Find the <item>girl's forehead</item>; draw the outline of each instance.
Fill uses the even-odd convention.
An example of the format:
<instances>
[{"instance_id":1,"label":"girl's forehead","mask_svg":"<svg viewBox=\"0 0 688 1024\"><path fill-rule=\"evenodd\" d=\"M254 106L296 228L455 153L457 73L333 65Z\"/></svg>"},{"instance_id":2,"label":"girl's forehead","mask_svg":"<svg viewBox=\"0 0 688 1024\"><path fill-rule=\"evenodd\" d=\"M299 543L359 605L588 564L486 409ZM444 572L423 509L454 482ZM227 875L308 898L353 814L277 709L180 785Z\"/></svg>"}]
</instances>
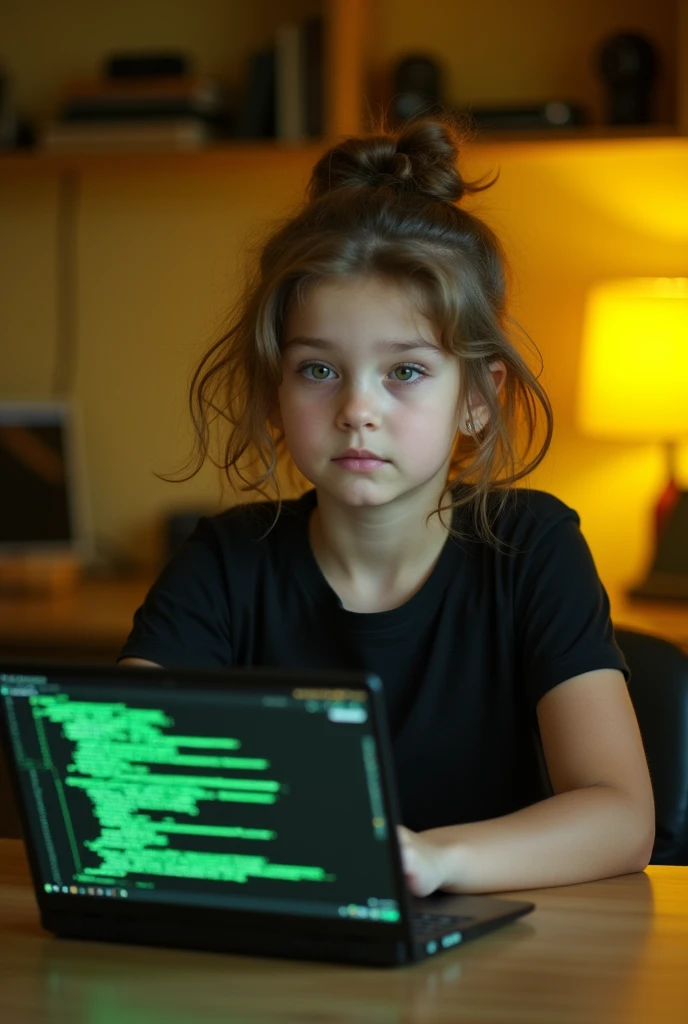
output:
<instances>
[{"instance_id":1,"label":"girl's forehead","mask_svg":"<svg viewBox=\"0 0 688 1024\"><path fill-rule=\"evenodd\" d=\"M301 334L345 337L349 335L377 337L381 335L397 336L401 332L404 341L415 336L432 344L439 344L434 326L422 312L420 298L416 288L397 282L376 278L364 278L319 281L309 286L302 295L291 303L286 318L287 338L294 333Z\"/></svg>"},{"instance_id":2,"label":"girl's forehead","mask_svg":"<svg viewBox=\"0 0 688 1024\"><path fill-rule=\"evenodd\" d=\"M322 305L354 300L365 303L389 305L416 306L418 299L417 290L410 281L399 281L374 275L367 277L357 276L325 279L313 282L303 292L303 303Z\"/></svg>"}]
</instances>

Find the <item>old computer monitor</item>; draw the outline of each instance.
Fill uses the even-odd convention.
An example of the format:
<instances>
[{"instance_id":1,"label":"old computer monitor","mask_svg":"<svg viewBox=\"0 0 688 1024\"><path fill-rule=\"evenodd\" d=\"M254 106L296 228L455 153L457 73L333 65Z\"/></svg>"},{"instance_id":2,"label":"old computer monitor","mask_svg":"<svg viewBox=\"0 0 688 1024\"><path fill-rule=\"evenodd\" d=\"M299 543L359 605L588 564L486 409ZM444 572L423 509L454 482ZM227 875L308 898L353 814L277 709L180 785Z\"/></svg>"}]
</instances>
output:
<instances>
[{"instance_id":1,"label":"old computer monitor","mask_svg":"<svg viewBox=\"0 0 688 1024\"><path fill-rule=\"evenodd\" d=\"M29 558L51 559L69 557L83 564L92 552L79 419L74 404L66 400L20 401L0 400L0 559Z\"/></svg>"}]
</instances>

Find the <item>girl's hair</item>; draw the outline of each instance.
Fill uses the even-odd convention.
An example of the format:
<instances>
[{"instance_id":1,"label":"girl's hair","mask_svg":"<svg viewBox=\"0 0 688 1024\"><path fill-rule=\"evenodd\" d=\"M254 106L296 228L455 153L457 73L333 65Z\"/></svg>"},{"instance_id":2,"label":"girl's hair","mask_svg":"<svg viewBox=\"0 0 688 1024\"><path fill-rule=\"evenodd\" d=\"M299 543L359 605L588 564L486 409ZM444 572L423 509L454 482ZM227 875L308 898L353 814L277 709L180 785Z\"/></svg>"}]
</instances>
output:
<instances>
[{"instance_id":1,"label":"girl's hair","mask_svg":"<svg viewBox=\"0 0 688 1024\"><path fill-rule=\"evenodd\" d=\"M552 413L547 395L506 332L516 325L506 312L506 261L499 240L484 222L458 205L465 196L487 189L495 181L464 182L456 164L461 131L448 115L414 119L395 132L381 128L367 136L347 138L327 151L314 166L303 207L268 237L239 302L233 324L202 358L191 379L189 401L196 436L187 479L196 474L208 457L244 490L267 496L264 486L272 485L279 515L282 501L277 469L286 453L283 436L270 420L282 374L281 346L285 318L291 302L301 301L307 288L320 281L377 276L412 288L420 312L432 322L441 346L460 360L461 408L484 403L491 411L487 423L473 435L456 434L446 486L435 514L466 507L478 537L496 544L493 524L512 491L511 486L535 468L545 455L552 436ZM497 395L488 366L497 359L506 364L506 381ZM536 433L538 403L546 417L545 438L529 461ZM219 461L210 454L211 425L228 427L220 434L222 455Z\"/></svg>"}]
</instances>

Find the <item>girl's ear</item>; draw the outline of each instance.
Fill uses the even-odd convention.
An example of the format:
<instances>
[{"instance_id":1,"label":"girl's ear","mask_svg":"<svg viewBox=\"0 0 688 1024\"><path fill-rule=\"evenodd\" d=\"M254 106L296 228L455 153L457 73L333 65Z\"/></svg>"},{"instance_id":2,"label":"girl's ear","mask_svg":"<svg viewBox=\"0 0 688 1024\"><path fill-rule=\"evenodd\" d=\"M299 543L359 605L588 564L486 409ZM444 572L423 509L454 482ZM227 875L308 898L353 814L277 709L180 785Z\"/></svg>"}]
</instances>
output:
<instances>
[{"instance_id":1,"label":"girl's ear","mask_svg":"<svg viewBox=\"0 0 688 1024\"><path fill-rule=\"evenodd\" d=\"M459 428L463 434L474 435L484 429L488 422L490 417L489 407L483 403L478 395L472 395L468 405L468 409L464 409ZM495 394L499 393L505 382L507 373L505 364L498 359L489 364L488 368L492 378Z\"/></svg>"}]
</instances>

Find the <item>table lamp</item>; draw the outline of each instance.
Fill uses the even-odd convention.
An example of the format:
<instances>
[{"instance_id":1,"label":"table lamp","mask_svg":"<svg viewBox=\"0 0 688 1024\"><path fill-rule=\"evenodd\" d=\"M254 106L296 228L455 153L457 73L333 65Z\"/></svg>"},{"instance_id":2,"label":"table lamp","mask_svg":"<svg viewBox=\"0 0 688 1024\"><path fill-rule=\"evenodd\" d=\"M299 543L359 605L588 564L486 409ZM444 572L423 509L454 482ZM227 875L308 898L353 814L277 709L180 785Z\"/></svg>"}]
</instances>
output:
<instances>
[{"instance_id":1,"label":"table lamp","mask_svg":"<svg viewBox=\"0 0 688 1024\"><path fill-rule=\"evenodd\" d=\"M688 437L688 278L633 278L600 282L589 291L586 301L580 382L578 396L578 422L583 432L596 437L617 440L664 443L667 459L667 483L655 506L654 556L645 580L629 592L634 597L688 601L688 491L680 490L676 480L677 449L681 440Z\"/></svg>"}]
</instances>

